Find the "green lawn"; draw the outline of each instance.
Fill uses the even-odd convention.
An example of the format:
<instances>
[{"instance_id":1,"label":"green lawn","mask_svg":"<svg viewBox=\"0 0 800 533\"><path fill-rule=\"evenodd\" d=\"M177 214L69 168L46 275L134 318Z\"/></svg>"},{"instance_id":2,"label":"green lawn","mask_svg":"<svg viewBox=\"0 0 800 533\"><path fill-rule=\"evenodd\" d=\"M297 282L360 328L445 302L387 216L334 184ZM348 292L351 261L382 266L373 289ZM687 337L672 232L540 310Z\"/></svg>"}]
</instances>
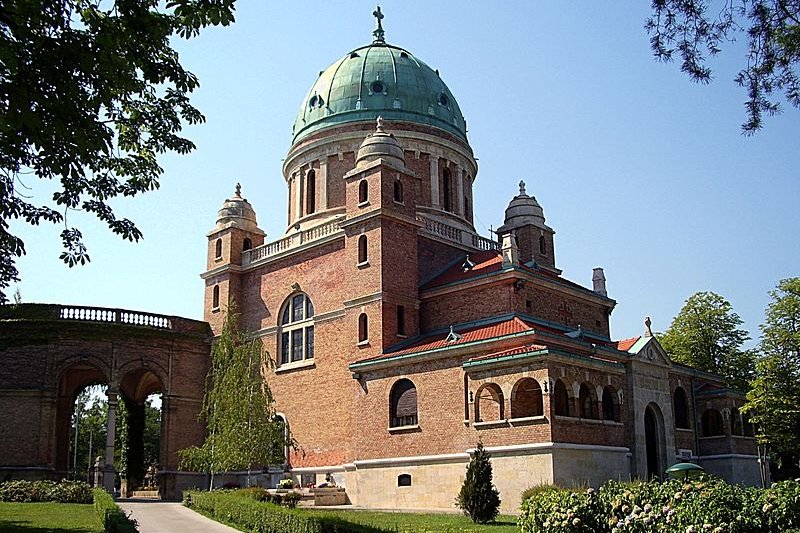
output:
<instances>
[{"instance_id":1,"label":"green lawn","mask_svg":"<svg viewBox=\"0 0 800 533\"><path fill-rule=\"evenodd\" d=\"M0 532L7 533L102 533L103 529L98 522L92 504L35 503L22 503L0 502Z\"/></svg>"},{"instance_id":2,"label":"green lawn","mask_svg":"<svg viewBox=\"0 0 800 533\"><path fill-rule=\"evenodd\" d=\"M482 525L474 524L468 517L457 514L429 514L359 511L340 511L308 510L309 514L318 513L336 517L349 522L374 526L401 533L518 533L519 529L514 516L500 515L495 523Z\"/></svg>"}]
</instances>

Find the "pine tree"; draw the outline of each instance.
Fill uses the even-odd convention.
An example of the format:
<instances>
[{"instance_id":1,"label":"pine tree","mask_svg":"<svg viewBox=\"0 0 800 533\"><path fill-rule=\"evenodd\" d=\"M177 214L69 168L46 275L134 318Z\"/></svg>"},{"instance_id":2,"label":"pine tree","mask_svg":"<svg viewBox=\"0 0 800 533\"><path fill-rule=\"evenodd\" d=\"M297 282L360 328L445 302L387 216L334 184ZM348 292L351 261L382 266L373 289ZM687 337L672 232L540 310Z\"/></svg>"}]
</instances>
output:
<instances>
[{"instance_id":1,"label":"pine tree","mask_svg":"<svg viewBox=\"0 0 800 533\"><path fill-rule=\"evenodd\" d=\"M484 448L482 442L479 442L467 468L466 477L456 501L457 506L476 523L486 523L494 520L499 512L500 500L498 491L492 482L492 468L489 454Z\"/></svg>"}]
</instances>

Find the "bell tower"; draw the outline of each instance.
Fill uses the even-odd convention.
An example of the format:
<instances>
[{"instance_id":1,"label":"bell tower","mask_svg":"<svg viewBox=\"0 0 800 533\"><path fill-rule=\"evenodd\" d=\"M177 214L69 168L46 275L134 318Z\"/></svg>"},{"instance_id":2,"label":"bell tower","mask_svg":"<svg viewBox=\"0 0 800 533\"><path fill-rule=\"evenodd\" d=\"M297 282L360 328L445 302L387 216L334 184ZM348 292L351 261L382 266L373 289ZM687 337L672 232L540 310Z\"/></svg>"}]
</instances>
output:
<instances>
[{"instance_id":1,"label":"bell tower","mask_svg":"<svg viewBox=\"0 0 800 533\"><path fill-rule=\"evenodd\" d=\"M519 181L519 194L513 198L506 209L504 223L497 231L498 238L502 241L503 235L513 232L519 249L519 258L521 263L529 263L533 261L539 267L560 273L555 264L554 236L555 231L545 223L545 219L542 208L534 196L529 196L526 192L525 181Z\"/></svg>"}]
</instances>

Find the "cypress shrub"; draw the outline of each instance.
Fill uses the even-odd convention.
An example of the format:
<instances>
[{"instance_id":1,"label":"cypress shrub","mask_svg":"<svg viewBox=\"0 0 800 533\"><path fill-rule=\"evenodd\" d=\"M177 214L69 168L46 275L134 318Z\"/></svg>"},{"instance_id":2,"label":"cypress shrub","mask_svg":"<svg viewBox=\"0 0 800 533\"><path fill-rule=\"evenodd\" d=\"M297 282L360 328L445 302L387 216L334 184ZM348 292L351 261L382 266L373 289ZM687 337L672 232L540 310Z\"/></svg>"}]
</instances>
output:
<instances>
[{"instance_id":1,"label":"cypress shrub","mask_svg":"<svg viewBox=\"0 0 800 533\"><path fill-rule=\"evenodd\" d=\"M479 442L467 468L466 477L456 501L457 506L476 523L483 523L494 521L499 512L500 500L498 491L492 482L492 469L490 461L490 456L483 447L482 442Z\"/></svg>"}]
</instances>

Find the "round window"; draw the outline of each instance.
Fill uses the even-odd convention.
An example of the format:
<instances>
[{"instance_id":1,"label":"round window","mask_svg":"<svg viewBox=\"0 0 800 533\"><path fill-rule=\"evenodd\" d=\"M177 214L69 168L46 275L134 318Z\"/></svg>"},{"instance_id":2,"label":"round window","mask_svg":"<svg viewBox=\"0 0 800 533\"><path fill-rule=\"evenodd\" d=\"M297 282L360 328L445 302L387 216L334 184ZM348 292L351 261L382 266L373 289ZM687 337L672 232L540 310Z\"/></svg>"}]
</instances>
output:
<instances>
[{"instance_id":1,"label":"round window","mask_svg":"<svg viewBox=\"0 0 800 533\"><path fill-rule=\"evenodd\" d=\"M441 93L439 97L439 103L444 106L445 106L449 105L449 100L448 96L444 93Z\"/></svg>"},{"instance_id":2,"label":"round window","mask_svg":"<svg viewBox=\"0 0 800 533\"><path fill-rule=\"evenodd\" d=\"M385 89L383 84L379 81L376 81L372 84L371 89L373 93L383 93Z\"/></svg>"}]
</instances>

